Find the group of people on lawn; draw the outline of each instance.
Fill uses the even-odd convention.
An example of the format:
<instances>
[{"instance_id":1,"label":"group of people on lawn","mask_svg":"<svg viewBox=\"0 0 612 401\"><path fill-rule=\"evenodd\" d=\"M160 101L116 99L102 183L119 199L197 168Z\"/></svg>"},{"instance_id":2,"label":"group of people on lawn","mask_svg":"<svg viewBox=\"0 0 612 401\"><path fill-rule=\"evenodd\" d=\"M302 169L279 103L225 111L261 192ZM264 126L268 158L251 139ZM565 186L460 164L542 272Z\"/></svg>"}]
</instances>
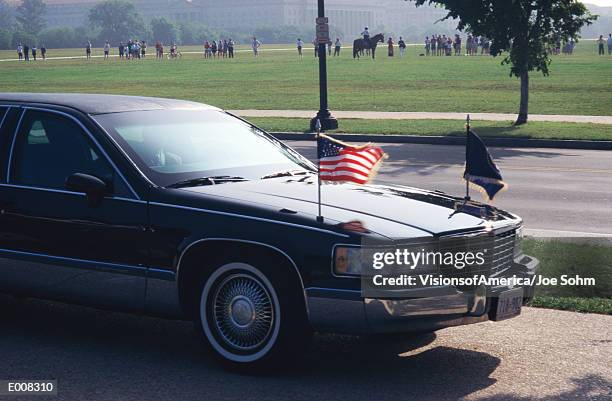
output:
<instances>
[{"instance_id":1,"label":"group of people on lawn","mask_svg":"<svg viewBox=\"0 0 612 401\"><path fill-rule=\"evenodd\" d=\"M608 55L612 55L612 33L610 33L608 38L606 42L603 35L600 35L599 39L597 40L598 46L598 54L600 55L604 55L605 53L604 48L604 44L608 43L607 44Z\"/></svg>"},{"instance_id":2,"label":"group of people on lawn","mask_svg":"<svg viewBox=\"0 0 612 401\"><path fill-rule=\"evenodd\" d=\"M455 34L454 38L444 35L435 34L430 37L426 36L424 43L426 56L449 56L453 55L458 56L462 54L462 48L463 44L461 36L459 34ZM491 41L487 38L468 35L466 39L466 55L473 56L478 55L478 49L481 48L480 55L488 55L490 52Z\"/></svg>"},{"instance_id":3,"label":"group of people on lawn","mask_svg":"<svg viewBox=\"0 0 612 401\"><path fill-rule=\"evenodd\" d=\"M232 38L216 41L210 41L206 40L203 45L204 49L204 58L234 58L234 54L235 42Z\"/></svg>"},{"instance_id":4,"label":"group of people on lawn","mask_svg":"<svg viewBox=\"0 0 612 401\"><path fill-rule=\"evenodd\" d=\"M332 46L333 48L333 57L340 56L342 44L339 38L336 38L335 42L329 41L325 44L327 49L328 55L331 56L332 54ZM297 46L298 56L303 59L303 51L304 43L302 39L298 37L296 44ZM318 57L319 43L315 37L312 43L314 47L314 58Z\"/></svg>"},{"instance_id":5,"label":"group of people on lawn","mask_svg":"<svg viewBox=\"0 0 612 401\"><path fill-rule=\"evenodd\" d=\"M20 42L17 47L18 58L19 60L30 61L30 53L34 61L37 61L38 50L35 45L30 48L27 44L23 46ZM40 48L40 54L43 60L46 60L47 49L44 43Z\"/></svg>"},{"instance_id":6,"label":"group of people on lawn","mask_svg":"<svg viewBox=\"0 0 612 401\"><path fill-rule=\"evenodd\" d=\"M458 33L452 39L449 35L435 35L425 37L425 56L462 55L462 39ZM234 58L235 41L231 38L215 41L205 41L203 45L203 58ZM119 59L138 59L145 58L147 53L147 42L129 39L126 43L120 42L118 48ZM480 54L490 54L491 41L483 37L468 35L466 39L466 55L477 55L480 46ZM18 60L30 61L30 56L36 61L39 49L35 46L30 47L19 43L17 47ZM401 58L405 55L407 46L401 35L397 43L390 36L386 41L388 49L388 57L394 57L396 45L398 46ZM551 54L572 54L575 46L575 40L570 40L562 47L559 39L556 44L551 50ZM612 55L612 32L606 40L602 34L597 41L599 55L604 55L606 44L608 55ZM326 43L328 55L340 56L342 45L340 38L336 38L335 43L330 40ZM254 36L251 41L251 46L254 56L258 57L261 42ZM157 59L164 59L164 44L158 40L155 45ZM181 56L176 43L172 43L168 57L177 58ZM304 41L298 37L296 44L299 58L303 58ZM106 41L103 48L104 59L109 59L111 48L110 42ZM91 59L92 49L92 43L88 40L85 49L87 59ZM47 47L43 44L40 48L40 55L44 61L47 57ZM318 57L319 43L316 38L313 42L314 48L314 57ZM362 33L363 40L369 41L370 33L367 27Z\"/></svg>"}]
</instances>

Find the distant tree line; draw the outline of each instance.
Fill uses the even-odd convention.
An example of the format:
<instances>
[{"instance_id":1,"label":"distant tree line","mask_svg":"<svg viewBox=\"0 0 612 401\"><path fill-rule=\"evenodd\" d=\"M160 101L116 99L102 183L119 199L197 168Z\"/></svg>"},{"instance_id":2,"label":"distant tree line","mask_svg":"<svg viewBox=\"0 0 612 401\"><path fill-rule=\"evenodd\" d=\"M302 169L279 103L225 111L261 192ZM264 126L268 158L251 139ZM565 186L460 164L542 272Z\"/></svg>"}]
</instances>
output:
<instances>
[{"instance_id":1,"label":"distant tree line","mask_svg":"<svg viewBox=\"0 0 612 401\"><path fill-rule=\"evenodd\" d=\"M239 43L248 43L253 35L264 43L292 43L299 37L308 42L310 38L314 39L314 27L281 26L275 27L263 27L255 29L215 29L199 23L176 23L164 17L153 18L150 22L145 21L131 2L124 0L110 0L102 1L93 6L82 26L77 28L67 27L46 27L44 18L46 7L43 0L23 0L22 4L16 8L9 6L6 0L0 0L0 49L14 49L20 43L39 46L44 44L49 48L63 48L82 47L89 39L94 46L102 46L107 40L114 46L129 39L136 39L151 42L160 40L166 43L175 43L185 45L203 44L204 40L216 40L230 37ZM332 35L342 36L341 32L332 28Z\"/></svg>"},{"instance_id":2,"label":"distant tree line","mask_svg":"<svg viewBox=\"0 0 612 401\"><path fill-rule=\"evenodd\" d=\"M314 38L314 26L289 26L263 27L256 29L218 29L196 23L177 23L163 17L156 18L146 22L131 2L124 0L105 0L95 5L81 27L46 27L44 18L46 10L44 0L25 0L16 8L9 6L6 0L0 0L0 49L14 49L18 43L45 45L50 48L82 47L88 39L96 46L102 46L108 39L114 47L121 41L125 41L131 38L152 42L159 40L169 43L174 42L180 45L190 45L201 44L205 41L231 37L239 43L248 43L251 37L255 36L264 43L294 43L298 37L308 43ZM433 34L454 35L457 31L458 20L454 15L447 19L435 22L424 19L406 21L405 28L393 31L384 26L370 27L372 31L384 33L386 37L397 38L401 36L408 42L423 43L424 38ZM583 37L594 38L605 32L599 32L600 27L608 29L612 26L612 15L602 15L597 25L585 26L582 32ZM338 37L347 43L353 40L331 24L331 38ZM445 3L424 1L419 3Z\"/></svg>"}]
</instances>

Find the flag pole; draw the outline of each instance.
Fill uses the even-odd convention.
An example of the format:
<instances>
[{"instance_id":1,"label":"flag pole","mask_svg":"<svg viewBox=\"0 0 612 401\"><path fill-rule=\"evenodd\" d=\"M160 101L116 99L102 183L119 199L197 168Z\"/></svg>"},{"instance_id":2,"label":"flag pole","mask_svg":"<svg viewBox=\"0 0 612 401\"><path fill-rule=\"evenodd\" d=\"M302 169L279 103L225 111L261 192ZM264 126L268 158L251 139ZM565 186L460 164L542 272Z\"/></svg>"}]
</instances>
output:
<instances>
[{"instance_id":1,"label":"flag pole","mask_svg":"<svg viewBox=\"0 0 612 401\"><path fill-rule=\"evenodd\" d=\"M467 114L466 123L466 164L468 161L468 147L470 128L471 130L470 123L470 116L471 115ZM471 200L470 196L469 185L469 180L465 178L466 184L466 193L465 200L466 202Z\"/></svg>"},{"instance_id":2,"label":"flag pole","mask_svg":"<svg viewBox=\"0 0 612 401\"><path fill-rule=\"evenodd\" d=\"M318 188L318 211L317 222L323 222L324 220L322 215L321 198L321 187L320 164L319 141L321 130L321 123L319 119L317 119L315 125L316 130L317 132L316 136L317 146L317 157L318 169L317 174L318 184L317 182Z\"/></svg>"}]
</instances>

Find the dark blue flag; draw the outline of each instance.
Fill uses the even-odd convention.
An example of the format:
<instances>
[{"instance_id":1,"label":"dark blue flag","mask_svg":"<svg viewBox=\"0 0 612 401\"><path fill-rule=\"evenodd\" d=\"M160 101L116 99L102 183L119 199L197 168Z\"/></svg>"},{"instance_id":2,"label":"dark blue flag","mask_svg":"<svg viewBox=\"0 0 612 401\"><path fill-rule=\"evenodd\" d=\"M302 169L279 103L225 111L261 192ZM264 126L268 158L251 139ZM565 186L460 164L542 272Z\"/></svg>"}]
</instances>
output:
<instances>
[{"instance_id":1,"label":"dark blue flag","mask_svg":"<svg viewBox=\"0 0 612 401\"><path fill-rule=\"evenodd\" d=\"M498 192L507 187L503 180L499 170L493 161L485 145L479 136L472 131L468 131L466 150L466 166L464 175L464 179L482 189L486 194L491 201Z\"/></svg>"}]
</instances>

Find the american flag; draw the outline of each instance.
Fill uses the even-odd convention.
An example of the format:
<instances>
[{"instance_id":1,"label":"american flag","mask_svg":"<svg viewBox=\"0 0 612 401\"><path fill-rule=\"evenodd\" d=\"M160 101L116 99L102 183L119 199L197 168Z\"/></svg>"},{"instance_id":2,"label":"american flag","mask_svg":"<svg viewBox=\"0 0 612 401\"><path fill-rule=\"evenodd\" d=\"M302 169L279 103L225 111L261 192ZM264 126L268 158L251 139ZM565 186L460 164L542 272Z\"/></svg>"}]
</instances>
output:
<instances>
[{"instance_id":1,"label":"american flag","mask_svg":"<svg viewBox=\"0 0 612 401\"><path fill-rule=\"evenodd\" d=\"M351 182L361 184L367 183L375 174L377 167L387 156L381 148L369 144L361 146L356 146L343 143L332 138L321 134L318 139L318 155L320 168L319 172L321 181L346 182Z\"/></svg>"}]
</instances>

